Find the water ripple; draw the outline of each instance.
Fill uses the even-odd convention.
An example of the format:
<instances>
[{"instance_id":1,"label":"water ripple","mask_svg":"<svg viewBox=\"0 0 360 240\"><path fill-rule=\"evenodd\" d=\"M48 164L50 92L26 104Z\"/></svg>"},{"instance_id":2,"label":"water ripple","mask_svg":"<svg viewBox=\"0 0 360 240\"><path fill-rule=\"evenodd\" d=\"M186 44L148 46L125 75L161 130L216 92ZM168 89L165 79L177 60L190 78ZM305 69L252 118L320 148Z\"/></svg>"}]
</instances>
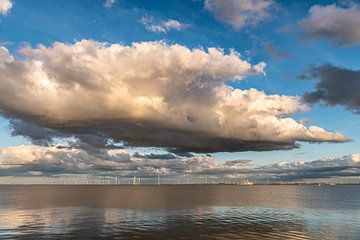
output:
<instances>
[{"instance_id":1,"label":"water ripple","mask_svg":"<svg viewBox=\"0 0 360 240\"><path fill-rule=\"evenodd\" d=\"M165 190L167 199L163 198L163 209L157 205L153 208L134 208L125 207L121 204L114 207L99 207L100 202L108 201L106 196L93 192L92 199L82 198L79 203L78 196L73 192L64 195L63 205L59 199L47 199L50 203L37 198L36 207L31 208L20 201L16 202L13 194L6 194L7 198L3 202L0 196L0 239L131 239L251 239L298 239L360 239L360 209L349 207L340 206L334 209L327 208L306 208L302 207L294 208L292 203L284 207L254 204L253 206L239 202L234 202L235 196L231 196L231 204L222 201L227 195L222 195L222 200L218 202L211 200L210 205L207 193L203 190L204 204L200 204L198 195L196 204L180 208L172 208L169 202L174 197ZM31 200L22 192L18 192L19 199L25 199ZM308 205L319 204L306 199ZM266 199L258 199L258 203L269 201ZM337 199L332 199L331 202L342 203ZM41 193L40 195L49 197L49 194ZM354 198L352 202L357 202L359 198ZM14 199L9 202L9 195ZM291 201L293 195L286 200ZM348 200L345 206L350 206ZM185 191L183 195L189 197ZM132 206L127 202L125 206ZM72 200L75 204L69 205ZM113 201L109 206L114 206ZM2 204L6 202L11 205ZM132 194L130 190L127 194Z\"/></svg>"}]
</instances>

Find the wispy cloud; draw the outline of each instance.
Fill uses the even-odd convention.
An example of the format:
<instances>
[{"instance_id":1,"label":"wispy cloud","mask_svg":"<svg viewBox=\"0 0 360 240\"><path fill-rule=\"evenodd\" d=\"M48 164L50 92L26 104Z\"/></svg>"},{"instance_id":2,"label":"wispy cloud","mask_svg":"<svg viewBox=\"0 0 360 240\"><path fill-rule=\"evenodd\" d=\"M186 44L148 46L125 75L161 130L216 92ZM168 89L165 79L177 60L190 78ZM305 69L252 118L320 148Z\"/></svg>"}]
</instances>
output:
<instances>
[{"instance_id":1,"label":"wispy cloud","mask_svg":"<svg viewBox=\"0 0 360 240\"><path fill-rule=\"evenodd\" d=\"M284 59L289 57L289 54L286 53L281 51L273 44L269 42L265 42L261 45L265 52L266 53L271 56L278 60L284 60Z\"/></svg>"},{"instance_id":2,"label":"wispy cloud","mask_svg":"<svg viewBox=\"0 0 360 240\"><path fill-rule=\"evenodd\" d=\"M153 32L157 32L166 33L171 30L181 30L189 27L189 24L185 24L173 19L157 21L154 21L153 17L147 17L143 16L139 21L140 23L144 25L147 30Z\"/></svg>"}]
</instances>

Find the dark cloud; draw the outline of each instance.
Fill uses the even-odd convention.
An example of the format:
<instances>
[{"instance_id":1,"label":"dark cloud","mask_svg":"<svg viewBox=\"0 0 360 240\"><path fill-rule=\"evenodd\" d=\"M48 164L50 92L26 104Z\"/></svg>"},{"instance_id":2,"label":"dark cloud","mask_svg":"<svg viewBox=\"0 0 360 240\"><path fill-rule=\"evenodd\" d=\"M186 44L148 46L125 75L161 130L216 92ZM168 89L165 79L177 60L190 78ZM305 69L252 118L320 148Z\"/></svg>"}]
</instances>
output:
<instances>
[{"instance_id":1,"label":"dark cloud","mask_svg":"<svg viewBox=\"0 0 360 240\"><path fill-rule=\"evenodd\" d=\"M66 138L70 148L78 148L95 153L99 150L103 149L122 148L127 146L136 147L154 147L163 148L178 155L185 156L191 156L190 152L199 153L229 152L244 151L258 151L289 150L300 146L294 141L248 141L215 136L207 133L186 131L186 130L167 128L163 125L159 126L156 124L147 122L139 123L130 123L119 121L107 121L86 123L82 122L81 125L70 122L54 124L50 122L44 122L37 124L19 119L10 120L13 136L24 136L32 141L33 144L43 146L49 146L53 144L57 138ZM111 142L119 143L117 145Z\"/></svg>"},{"instance_id":2,"label":"dark cloud","mask_svg":"<svg viewBox=\"0 0 360 240\"><path fill-rule=\"evenodd\" d=\"M14 136L22 136L30 140L34 145L45 146L51 146L56 144L56 139L61 139L67 143L67 146L56 146L62 148L69 148L82 149L92 154L97 154L105 149L121 149L124 147L120 144L114 143L109 136L102 132L95 129L78 129L76 125L72 124L68 127L57 125L46 124L42 123L38 124L33 123L31 120L15 118L10 118L10 122L11 134ZM4 116L8 118L11 116Z\"/></svg>"},{"instance_id":3,"label":"dark cloud","mask_svg":"<svg viewBox=\"0 0 360 240\"><path fill-rule=\"evenodd\" d=\"M170 153L160 154L156 154L152 153L148 154L141 154L137 152L132 156L138 158L155 159L175 159L175 158L174 154Z\"/></svg>"},{"instance_id":4,"label":"dark cloud","mask_svg":"<svg viewBox=\"0 0 360 240\"><path fill-rule=\"evenodd\" d=\"M53 138L60 135L61 134L57 132L48 128L34 124L30 122L21 120L22 119L10 119L10 123L11 131L12 136L22 136L30 140L33 144L43 146L48 146L52 144L53 142Z\"/></svg>"},{"instance_id":5,"label":"dark cloud","mask_svg":"<svg viewBox=\"0 0 360 240\"><path fill-rule=\"evenodd\" d=\"M319 102L331 106L336 105L340 105L344 106L348 109L356 113L360 113L360 70L352 70L334 66L330 64L325 64L318 66L310 66L306 74L301 76L302 79L307 79L314 78L318 80L316 86L316 90L311 92L306 92L304 95L304 100L309 103L315 103Z\"/></svg>"}]
</instances>

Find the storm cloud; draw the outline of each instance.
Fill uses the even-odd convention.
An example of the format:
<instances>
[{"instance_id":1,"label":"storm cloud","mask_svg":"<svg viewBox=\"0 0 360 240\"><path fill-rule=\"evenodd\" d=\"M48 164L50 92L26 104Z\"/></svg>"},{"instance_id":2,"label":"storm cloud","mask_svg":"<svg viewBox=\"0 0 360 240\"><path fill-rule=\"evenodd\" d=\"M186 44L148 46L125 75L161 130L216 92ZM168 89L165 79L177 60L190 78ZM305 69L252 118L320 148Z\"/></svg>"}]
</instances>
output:
<instances>
[{"instance_id":1,"label":"storm cloud","mask_svg":"<svg viewBox=\"0 0 360 240\"><path fill-rule=\"evenodd\" d=\"M340 105L344 106L348 109L358 114L360 113L360 70L353 70L339 67L328 64L317 66L310 66L307 72L301 77L304 79L314 78L317 79L316 87L315 91L305 93L304 100L309 103L315 103L319 102L331 106L336 105Z\"/></svg>"},{"instance_id":2,"label":"storm cloud","mask_svg":"<svg viewBox=\"0 0 360 240\"><path fill-rule=\"evenodd\" d=\"M20 49L21 57L17 58L11 55L5 47L0 47L0 108L5 116L11 119L13 135L26 136L36 144L45 146L54 144L54 138L77 138L70 143L79 148L110 148L109 145L165 148L173 152L207 152L291 149L298 146L296 141L322 142L344 142L348 139L340 133L328 131L316 126L307 126L291 118L289 115L308 110L298 97L279 95L269 95L255 89L244 90L232 88L226 84L227 80L241 80L250 75L264 73L265 62L254 65L240 58L240 54L234 51L225 54L223 50L215 48L203 49L191 49L178 45L169 45L163 42L149 42L135 43L129 46L96 42L89 40L84 40L73 44L55 43L50 47L40 45L36 48L26 47Z\"/></svg>"}]
</instances>

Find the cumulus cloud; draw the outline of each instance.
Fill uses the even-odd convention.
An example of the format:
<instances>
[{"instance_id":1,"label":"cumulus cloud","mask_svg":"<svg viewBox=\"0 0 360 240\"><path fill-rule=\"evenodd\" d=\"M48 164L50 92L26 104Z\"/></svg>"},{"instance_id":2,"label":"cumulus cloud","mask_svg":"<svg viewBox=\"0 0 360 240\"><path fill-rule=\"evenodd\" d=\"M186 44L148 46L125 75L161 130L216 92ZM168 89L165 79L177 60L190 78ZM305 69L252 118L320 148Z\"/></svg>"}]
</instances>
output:
<instances>
[{"instance_id":1,"label":"cumulus cloud","mask_svg":"<svg viewBox=\"0 0 360 240\"><path fill-rule=\"evenodd\" d=\"M270 17L269 9L274 2L271 0L230 0L226 1L220 0L205 0L205 8L209 11L214 14L215 18L230 25L236 29L239 29L249 25L253 26L266 19Z\"/></svg>"},{"instance_id":2,"label":"cumulus cloud","mask_svg":"<svg viewBox=\"0 0 360 240\"><path fill-rule=\"evenodd\" d=\"M31 176L35 171L37 175L50 176L65 174L80 174L118 176L127 177L137 176L142 177L153 177L159 174L170 177L176 177L190 175L196 176L206 174L215 175L227 173L234 173L236 169L240 169L243 166L231 166L215 163L213 157L206 155L200 155L189 157L183 157L173 154L141 154L139 153L131 154L123 150L116 149L104 150L97 156L92 155L81 149L73 149L57 146L48 147L28 146L18 146L16 147L8 147L0 149L0 175L5 176L9 175L16 176Z\"/></svg>"},{"instance_id":3,"label":"cumulus cloud","mask_svg":"<svg viewBox=\"0 0 360 240\"><path fill-rule=\"evenodd\" d=\"M105 0L104 6L107 8L110 8L114 6L114 4L118 1L116 0Z\"/></svg>"},{"instance_id":4,"label":"cumulus cloud","mask_svg":"<svg viewBox=\"0 0 360 240\"><path fill-rule=\"evenodd\" d=\"M0 15L6 15L8 14L10 10L13 6L12 0L1 0L0 3Z\"/></svg>"},{"instance_id":5,"label":"cumulus cloud","mask_svg":"<svg viewBox=\"0 0 360 240\"><path fill-rule=\"evenodd\" d=\"M0 147L0 176L52 176L85 174L91 177L100 176L114 176L128 178L135 176L152 179L159 174L164 178L174 179L179 178L191 178L196 179L207 177L215 182L220 181L225 177L237 182L247 178L261 182L298 181L305 181L330 178L360 176L360 154L354 154L341 157L327 158L313 161L281 162L273 164L257 165L252 164L250 160L231 160L224 163L219 163L211 156L202 154L189 157L183 157L175 154L161 153L154 153L146 154L136 153L132 154L123 149L112 149L104 150L97 156L92 155L81 149L72 149L61 146L43 147L33 146Z\"/></svg>"},{"instance_id":6,"label":"cumulus cloud","mask_svg":"<svg viewBox=\"0 0 360 240\"><path fill-rule=\"evenodd\" d=\"M101 155L95 156L81 149L70 149L65 147L55 146L50 147L28 146L18 146L14 147L9 147L0 149L0 171L2 175L23 176L33 175L31 173L36 172L40 175L76 174L92 174L96 175L97 172L115 170L120 167L122 162L129 162L130 158L129 154L122 150L104 150ZM125 171L127 169L121 168Z\"/></svg>"},{"instance_id":7,"label":"cumulus cloud","mask_svg":"<svg viewBox=\"0 0 360 240\"><path fill-rule=\"evenodd\" d=\"M327 131L317 126L306 126L291 118L290 115L308 109L297 97L278 95L267 95L263 92L253 89L245 90L235 89L225 84L228 79L240 80L250 75L264 71L265 63L253 65L241 59L239 53L232 51L228 54L218 48L200 49L191 49L178 45L168 45L162 42L149 42L135 43L130 46L101 43L88 40L84 40L73 44L55 43L50 47L40 46L36 48L26 47L20 50L22 57L16 60L4 47L0 47L0 108L5 116L13 119L14 135L24 135L39 142L48 142L55 137L69 137L74 136L92 146L106 145L110 139L115 143L133 146L168 148L178 152L204 152L290 149L296 147L296 141L327 142L342 142L348 139L339 133Z\"/></svg>"},{"instance_id":8,"label":"cumulus cloud","mask_svg":"<svg viewBox=\"0 0 360 240\"><path fill-rule=\"evenodd\" d=\"M347 69L331 65L332 64L325 64L318 66L310 66L307 73L302 76L303 80L304 79L314 78L318 80L315 91L305 93L304 96L305 101L309 103L315 103L320 102L330 106L337 105L342 105L356 113L360 113L360 70L355 70Z\"/></svg>"},{"instance_id":9,"label":"cumulus cloud","mask_svg":"<svg viewBox=\"0 0 360 240\"><path fill-rule=\"evenodd\" d=\"M265 173L269 176L286 181L293 181L306 180L327 178L346 177L355 177L360 176L360 166L358 158L360 154L353 154L341 157L325 158L318 160L306 162L304 161L300 161L291 163L287 162L283 162L261 166L259 169Z\"/></svg>"},{"instance_id":10,"label":"cumulus cloud","mask_svg":"<svg viewBox=\"0 0 360 240\"><path fill-rule=\"evenodd\" d=\"M143 17L138 21L142 24L143 24L148 31L155 32L166 33L171 30L181 30L186 28L190 26L187 24L182 23L177 20L171 19L165 21L161 21L155 22L153 18L154 17Z\"/></svg>"},{"instance_id":11,"label":"cumulus cloud","mask_svg":"<svg viewBox=\"0 0 360 240\"><path fill-rule=\"evenodd\" d=\"M301 25L304 30L305 34L305 38L312 39L325 39L330 41L336 46L356 44L360 44L360 31L359 27L360 21L360 10L359 5L354 4L349 7L345 8L340 7L334 4L330 5L323 6L319 5L315 5L311 7L309 11L309 15L305 19L301 21Z\"/></svg>"}]
</instances>

